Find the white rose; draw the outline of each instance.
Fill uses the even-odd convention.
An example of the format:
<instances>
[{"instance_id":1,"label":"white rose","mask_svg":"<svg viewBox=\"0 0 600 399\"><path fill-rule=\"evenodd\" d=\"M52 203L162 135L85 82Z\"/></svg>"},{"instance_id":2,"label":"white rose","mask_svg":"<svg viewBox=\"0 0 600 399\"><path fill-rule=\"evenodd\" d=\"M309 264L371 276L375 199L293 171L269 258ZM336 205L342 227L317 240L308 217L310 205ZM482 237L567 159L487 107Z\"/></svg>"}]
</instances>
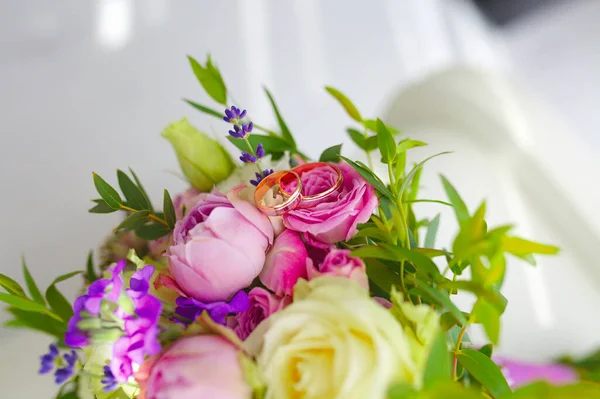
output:
<instances>
[{"instance_id":1,"label":"white rose","mask_svg":"<svg viewBox=\"0 0 600 399\"><path fill-rule=\"evenodd\" d=\"M256 342L262 342L262 348L253 348L258 351L257 364L267 387L266 399L304 398L309 399L325 398L330 399L376 399L385 398L390 385L399 382L414 384L417 370L411 355L410 344L402 328L389 311L370 298L365 290L354 281L343 277L322 276L308 282L300 279L295 288L294 301L290 306L267 319L246 342L251 346Z\"/></svg>"}]
</instances>

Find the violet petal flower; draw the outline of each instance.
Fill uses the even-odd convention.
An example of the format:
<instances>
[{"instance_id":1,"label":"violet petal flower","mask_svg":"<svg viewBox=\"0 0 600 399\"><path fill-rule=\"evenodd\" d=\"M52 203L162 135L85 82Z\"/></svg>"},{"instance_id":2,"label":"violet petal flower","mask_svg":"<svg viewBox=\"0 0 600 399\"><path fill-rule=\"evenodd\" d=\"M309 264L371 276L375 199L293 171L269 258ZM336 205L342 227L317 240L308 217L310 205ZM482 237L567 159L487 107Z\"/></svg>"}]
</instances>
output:
<instances>
[{"instance_id":1,"label":"violet petal flower","mask_svg":"<svg viewBox=\"0 0 600 399\"><path fill-rule=\"evenodd\" d=\"M246 152L242 152L242 154L239 158L242 162L247 163L255 163L256 161L256 157Z\"/></svg>"},{"instance_id":2,"label":"violet petal flower","mask_svg":"<svg viewBox=\"0 0 600 399\"><path fill-rule=\"evenodd\" d=\"M55 363L56 358L58 357L59 353L57 346L52 343L49 347L49 352L41 356L40 360L41 366L38 374L46 374L54 369Z\"/></svg>"},{"instance_id":3,"label":"violet petal flower","mask_svg":"<svg viewBox=\"0 0 600 399\"><path fill-rule=\"evenodd\" d=\"M242 289L228 302L222 302L204 303L193 298L179 297L176 301L177 307L175 312L176 314L193 322L205 310L207 311L212 320L217 323L225 325L227 314L238 313L247 310L249 306L248 296Z\"/></svg>"},{"instance_id":4,"label":"violet petal flower","mask_svg":"<svg viewBox=\"0 0 600 399\"><path fill-rule=\"evenodd\" d=\"M256 150L256 155L259 160L265 156L265 151L262 143L259 143Z\"/></svg>"}]
</instances>

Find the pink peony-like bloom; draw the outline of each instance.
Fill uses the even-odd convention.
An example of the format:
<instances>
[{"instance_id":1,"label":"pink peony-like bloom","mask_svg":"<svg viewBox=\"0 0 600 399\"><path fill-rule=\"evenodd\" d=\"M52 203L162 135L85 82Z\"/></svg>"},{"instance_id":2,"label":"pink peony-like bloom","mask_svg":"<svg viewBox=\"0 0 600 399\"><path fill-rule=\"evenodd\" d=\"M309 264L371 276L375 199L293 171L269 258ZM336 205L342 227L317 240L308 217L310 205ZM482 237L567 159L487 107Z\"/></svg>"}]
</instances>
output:
<instances>
[{"instance_id":1,"label":"pink peony-like bloom","mask_svg":"<svg viewBox=\"0 0 600 399\"><path fill-rule=\"evenodd\" d=\"M173 243L167 251L170 274L184 293L191 297L204 302L226 301L238 291L249 286L262 270L265 259L265 252L273 240L273 228L268 218L252 205L238 198L237 191L233 190L227 197L215 191L210 194L200 194L198 202L175 227L173 234Z\"/></svg>"},{"instance_id":2,"label":"pink peony-like bloom","mask_svg":"<svg viewBox=\"0 0 600 399\"><path fill-rule=\"evenodd\" d=\"M297 232L290 230L286 230L275 239L273 248L267 254L264 267L259 277L261 282L272 291L281 296L288 295L293 295L293 288L299 278L307 278L306 269L306 261L308 257L306 246Z\"/></svg>"},{"instance_id":3,"label":"pink peony-like bloom","mask_svg":"<svg viewBox=\"0 0 600 399\"><path fill-rule=\"evenodd\" d=\"M136 378L140 385L141 393L138 399L192 399L203 398L226 399L251 399L252 391L245 381L244 374L240 363L239 352L236 347L224 338L216 335L195 335L178 341L159 357L145 363L136 374Z\"/></svg>"},{"instance_id":4,"label":"pink peony-like bloom","mask_svg":"<svg viewBox=\"0 0 600 399\"><path fill-rule=\"evenodd\" d=\"M179 220L183 218L184 214L187 214L202 198L199 191L193 187L189 187L185 192L179 194L173 199L173 203L175 210L176 215L176 219Z\"/></svg>"},{"instance_id":5,"label":"pink peony-like bloom","mask_svg":"<svg viewBox=\"0 0 600 399\"><path fill-rule=\"evenodd\" d=\"M255 287L250 291L249 296L250 307L245 311L240 313L234 317L233 329L241 340L245 340L256 327L264 320L276 312L284 308L292 302L291 296L281 297L277 296L260 287Z\"/></svg>"},{"instance_id":6,"label":"pink peony-like bloom","mask_svg":"<svg viewBox=\"0 0 600 399\"><path fill-rule=\"evenodd\" d=\"M346 277L355 281L367 290L369 289L368 278L366 274L366 269L365 265L361 259L350 256L351 250L339 249L334 246L332 246L322 263L317 268L309 257L306 263L308 279L312 279L322 275L326 275Z\"/></svg>"},{"instance_id":7,"label":"pink peony-like bloom","mask_svg":"<svg viewBox=\"0 0 600 399\"><path fill-rule=\"evenodd\" d=\"M553 385L564 385L577 382L579 378L577 371L573 368L566 365L549 363L545 364L539 364L522 362L496 356L492 358L500 367L505 377L511 388L516 388L537 381L545 381Z\"/></svg>"},{"instance_id":8,"label":"pink peony-like bloom","mask_svg":"<svg viewBox=\"0 0 600 399\"><path fill-rule=\"evenodd\" d=\"M373 187L369 184L350 166L346 163L340 163L338 166L343 176L343 184L342 191L336 196L331 197L313 207L304 209L294 209L284 215L284 224L289 229L303 233L310 239L329 244L348 240L357 233L357 225L368 221L372 213L379 204ZM334 169L328 166L324 166L302 173L303 195L313 195L332 187L338 177Z\"/></svg>"}]
</instances>

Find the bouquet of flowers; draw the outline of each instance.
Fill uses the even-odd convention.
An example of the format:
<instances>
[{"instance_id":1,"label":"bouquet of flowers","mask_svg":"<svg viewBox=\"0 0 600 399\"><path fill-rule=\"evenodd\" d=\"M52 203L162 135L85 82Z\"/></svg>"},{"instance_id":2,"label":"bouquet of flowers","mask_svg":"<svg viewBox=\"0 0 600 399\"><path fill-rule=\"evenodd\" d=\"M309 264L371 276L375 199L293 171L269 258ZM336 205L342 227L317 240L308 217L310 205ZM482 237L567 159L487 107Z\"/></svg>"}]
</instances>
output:
<instances>
[{"instance_id":1,"label":"bouquet of flowers","mask_svg":"<svg viewBox=\"0 0 600 399\"><path fill-rule=\"evenodd\" d=\"M197 130L185 118L164 128L163 136L172 144L190 188L175 196L164 190L162 208L156 209L135 172L117 171L118 189L95 173L92 179L99 196L90 213L123 212L124 217L100 248L97 265L91 252L86 269L60 276L42 294L24 262L23 269L28 294L17 281L0 274L1 299L14 317L7 326L32 329L53 336L55 341L41 358L40 374L51 374L60 388L56 398L140 399L229 398L306 399L600 397L600 391L593 383L577 382L572 368L556 371L567 385L519 382L510 374L510 362L498 360L491 352L499 337L501 317L508 302L501 292L508 255L533 263L533 254L555 254L558 248L515 237L509 224L491 228L485 221L486 203L470 211L449 181L441 177L447 200L420 198L419 181L424 162L407 165L407 152L426 143L403 137L400 131L378 119L364 118L352 102L336 88L326 88L358 126L347 130L352 141L366 152L367 164L342 156L341 144L324 150L317 161L300 151L270 92L266 90L279 126L274 131L252 121L250 112L233 105L220 72L209 57L204 65L190 57L191 67L201 86L214 101L226 108L224 113L186 99L193 108L222 120L223 137L240 150L238 164L222 144ZM459 227L453 243L436 246L439 217L421 219L412 208L418 202L430 202L453 208ZM86 282L80 296L71 304L57 288L58 283L79 275ZM467 333L472 324L481 324L491 344L475 347ZM460 310L452 299L460 292L470 292L475 298L473 307ZM373 172L373 158L388 168L383 178Z\"/></svg>"}]
</instances>

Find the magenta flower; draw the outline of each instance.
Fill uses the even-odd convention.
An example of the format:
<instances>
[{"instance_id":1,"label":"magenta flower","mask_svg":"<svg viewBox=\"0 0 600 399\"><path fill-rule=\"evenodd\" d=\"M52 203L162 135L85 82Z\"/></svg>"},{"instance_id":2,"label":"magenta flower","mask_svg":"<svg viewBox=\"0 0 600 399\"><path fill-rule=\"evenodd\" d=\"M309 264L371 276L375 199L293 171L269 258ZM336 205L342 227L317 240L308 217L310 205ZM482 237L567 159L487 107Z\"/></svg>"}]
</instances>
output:
<instances>
[{"instance_id":1,"label":"magenta flower","mask_svg":"<svg viewBox=\"0 0 600 399\"><path fill-rule=\"evenodd\" d=\"M250 334L261 322L269 317L273 314L289 305L292 301L291 297L287 296L282 298L275 295L260 287L254 287L249 294L249 304L248 309L235 316L235 320L232 327L240 339L245 340Z\"/></svg>"},{"instance_id":2,"label":"magenta flower","mask_svg":"<svg viewBox=\"0 0 600 399\"><path fill-rule=\"evenodd\" d=\"M548 363L549 364L539 364L522 362L494 356L494 360L500 367L505 377L511 388L515 388L521 386L537 381L545 381L554 385L563 385L577 382L579 378L576 370L571 367L565 365Z\"/></svg>"}]
</instances>

